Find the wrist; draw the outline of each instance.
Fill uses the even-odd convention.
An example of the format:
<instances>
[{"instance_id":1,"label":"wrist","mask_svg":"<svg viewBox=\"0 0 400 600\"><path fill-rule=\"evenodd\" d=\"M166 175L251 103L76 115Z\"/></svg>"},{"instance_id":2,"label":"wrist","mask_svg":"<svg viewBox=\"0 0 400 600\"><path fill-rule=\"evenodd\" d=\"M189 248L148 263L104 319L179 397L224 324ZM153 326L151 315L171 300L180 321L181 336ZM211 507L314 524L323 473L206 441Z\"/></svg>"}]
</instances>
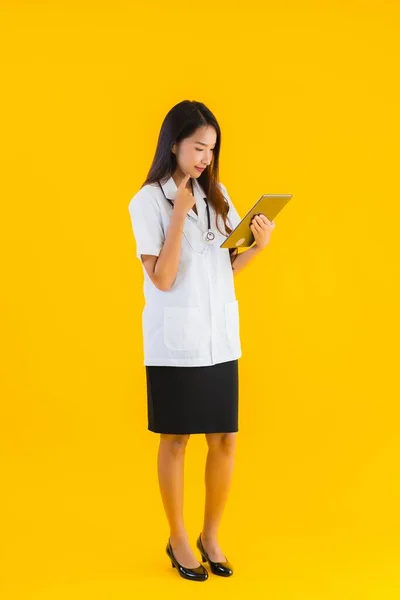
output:
<instances>
[{"instance_id":1,"label":"wrist","mask_svg":"<svg viewBox=\"0 0 400 600\"><path fill-rule=\"evenodd\" d=\"M260 253L262 249L256 244L254 244L250 249L252 250L254 254L258 254Z\"/></svg>"},{"instance_id":2,"label":"wrist","mask_svg":"<svg viewBox=\"0 0 400 600\"><path fill-rule=\"evenodd\" d=\"M184 223L187 215L188 214L183 211L179 211L175 209L172 214L171 217L171 221L179 225L183 226Z\"/></svg>"}]
</instances>

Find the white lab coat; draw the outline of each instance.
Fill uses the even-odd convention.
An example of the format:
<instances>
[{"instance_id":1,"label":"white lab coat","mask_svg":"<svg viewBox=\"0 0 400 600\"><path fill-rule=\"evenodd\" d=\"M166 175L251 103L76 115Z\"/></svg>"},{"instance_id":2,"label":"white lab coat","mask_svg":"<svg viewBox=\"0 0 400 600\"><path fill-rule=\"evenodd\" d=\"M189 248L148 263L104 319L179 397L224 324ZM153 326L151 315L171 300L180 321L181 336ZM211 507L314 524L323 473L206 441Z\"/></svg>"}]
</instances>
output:
<instances>
[{"instance_id":1,"label":"white lab coat","mask_svg":"<svg viewBox=\"0 0 400 600\"><path fill-rule=\"evenodd\" d=\"M144 348L144 365L185 366L207 366L236 359L242 356L239 321L239 307L235 292L233 273L228 249L218 247L227 238L216 229L216 214L210 202L211 228L216 236L211 246L202 239L202 235L207 229L207 213L203 190L196 178L192 179L198 216L191 208L184 222L179 265L176 279L169 291L161 291L153 284L143 264L145 306L142 313L142 324ZM173 209L157 184L144 185L129 202L129 211L136 244L136 255L141 261L141 254L160 255ZM228 222L233 229L241 220L224 186L220 183L221 189L229 204ZM177 192L177 187L172 177L160 182L167 198L174 200ZM220 228L224 232L223 219L219 217Z\"/></svg>"}]
</instances>

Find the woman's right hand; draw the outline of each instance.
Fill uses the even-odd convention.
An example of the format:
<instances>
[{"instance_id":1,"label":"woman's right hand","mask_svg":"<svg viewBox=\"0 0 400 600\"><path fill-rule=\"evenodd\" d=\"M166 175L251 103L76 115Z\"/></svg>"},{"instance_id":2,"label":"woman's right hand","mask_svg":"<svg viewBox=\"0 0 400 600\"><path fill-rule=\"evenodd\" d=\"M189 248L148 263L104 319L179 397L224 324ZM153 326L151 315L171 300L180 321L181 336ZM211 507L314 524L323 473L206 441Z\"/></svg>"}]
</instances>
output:
<instances>
[{"instance_id":1,"label":"woman's right hand","mask_svg":"<svg viewBox=\"0 0 400 600\"><path fill-rule=\"evenodd\" d=\"M193 195L186 186L187 183L190 177L190 173L184 176L184 177L178 187L174 202L174 210L182 213L186 215L188 213L195 203L195 199Z\"/></svg>"}]
</instances>

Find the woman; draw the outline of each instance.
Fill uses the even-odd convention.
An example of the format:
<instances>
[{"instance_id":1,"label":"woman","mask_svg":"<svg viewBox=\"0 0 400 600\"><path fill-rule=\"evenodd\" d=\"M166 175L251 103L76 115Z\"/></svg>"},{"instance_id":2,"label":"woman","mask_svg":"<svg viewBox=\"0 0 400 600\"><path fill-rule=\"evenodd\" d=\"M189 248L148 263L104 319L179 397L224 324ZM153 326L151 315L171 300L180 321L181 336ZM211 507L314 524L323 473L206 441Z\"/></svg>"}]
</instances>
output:
<instances>
[{"instance_id":1,"label":"woman","mask_svg":"<svg viewBox=\"0 0 400 600\"><path fill-rule=\"evenodd\" d=\"M203 527L196 544L203 562L208 561L211 570L215 575L232 576L233 568L219 546L217 532L227 498L232 475L238 422L238 359L241 355L238 303L236 299L233 276L247 265L268 244L274 224L263 215L254 216L251 227L256 244L238 255L238 249L221 249L220 245L241 220L224 186L218 179L218 173L221 132L216 118L203 103L185 100L174 106L163 121L153 162L145 182L128 205L137 248L137 256L143 264L145 305L142 316L147 388L148 430L160 434L158 457L158 474L161 494L170 529L166 552L182 577L201 582L208 578L208 572L197 560L190 546L183 519L183 481L185 449L191 434L204 433L208 444L205 478L206 495Z\"/></svg>"}]
</instances>

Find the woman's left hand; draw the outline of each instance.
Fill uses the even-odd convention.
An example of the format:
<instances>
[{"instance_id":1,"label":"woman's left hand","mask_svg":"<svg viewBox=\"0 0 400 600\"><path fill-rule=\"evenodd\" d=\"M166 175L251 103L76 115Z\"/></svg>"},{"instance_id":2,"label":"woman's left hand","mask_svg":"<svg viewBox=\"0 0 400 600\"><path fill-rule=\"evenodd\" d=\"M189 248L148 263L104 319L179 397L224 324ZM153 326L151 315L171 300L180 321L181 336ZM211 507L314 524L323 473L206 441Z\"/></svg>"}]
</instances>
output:
<instances>
[{"instance_id":1,"label":"woman's left hand","mask_svg":"<svg viewBox=\"0 0 400 600\"><path fill-rule=\"evenodd\" d=\"M270 221L263 213L253 216L250 227L255 239L256 245L260 250L264 249L268 244L270 242L270 238L272 231L276 225L274 221Z\"/></svg>"}]
</instances>

